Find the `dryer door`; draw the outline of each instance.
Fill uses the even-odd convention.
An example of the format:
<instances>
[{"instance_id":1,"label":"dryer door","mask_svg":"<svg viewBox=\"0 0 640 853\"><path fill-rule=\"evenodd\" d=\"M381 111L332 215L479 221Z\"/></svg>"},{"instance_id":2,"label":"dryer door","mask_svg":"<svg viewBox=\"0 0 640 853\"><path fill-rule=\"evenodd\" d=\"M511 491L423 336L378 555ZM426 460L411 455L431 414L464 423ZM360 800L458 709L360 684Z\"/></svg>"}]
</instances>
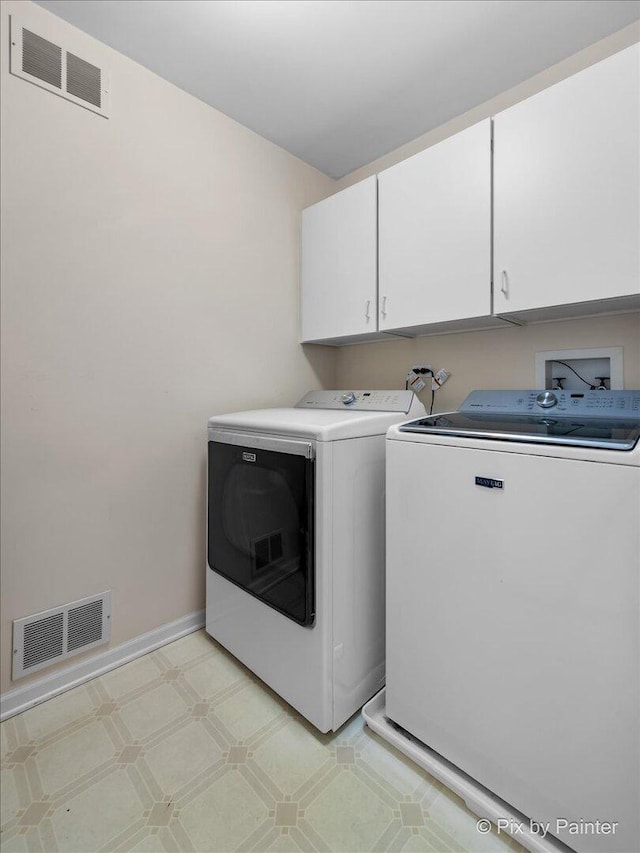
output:
<instances>
[{"instance_id":1,"label":"dryer door","mask_svg":"<svg viewBox=\"0 0 640 853\"><path fill-rule=\"evenodd\" d=\"M313 443L213 430L209 435L208 456L208 567L297 623L308 626L314 622L314 556L313 552L314 474Z\"/></svg>"}]
</instances>

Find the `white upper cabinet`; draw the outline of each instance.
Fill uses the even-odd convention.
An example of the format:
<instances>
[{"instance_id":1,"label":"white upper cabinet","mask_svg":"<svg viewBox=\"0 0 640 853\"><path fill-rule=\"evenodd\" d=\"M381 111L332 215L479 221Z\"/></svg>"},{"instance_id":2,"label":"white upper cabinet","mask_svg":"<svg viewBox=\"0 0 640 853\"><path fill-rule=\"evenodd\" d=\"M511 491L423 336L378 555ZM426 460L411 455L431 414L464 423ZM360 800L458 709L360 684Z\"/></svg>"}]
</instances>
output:
<instances>
[{"instance_id":1,"label":"white upper cabinet","mask_svg":"<svg viewBox=\"0 0 640 853\"><path fill-rule=\"evenodd\" d=\"M634 307L631 295L640 293L640 45L634 45L497 115L494 120L494 312L509 313L617 298L619 307Z\"/></svg>"},{"instance_id":2,"label":"white upper cabinet","mask_svg":"<svg viewBox=\"0 0 640 853\"><path fill-rule=\"evenodd\" d=\"M302 341L341 344L380 339L392 334L409 336L503 325L507 321L525 322L640 309L640 45L636 44L498 114L493 121L481 122L303 211L302 218Z\"/></svg>"},{"instance_id":3,"label":"white upper cabinet","mask_svg":"<svg viewBox=\"0 0 640 853\"><path fill-rule=\"evenodd\" d=\"M379 329L384 330L406 330L410 333L430 330L422 327L491 315L491 121L487 119L400 163L379 174Z\"/></svg>"},{"instance_id":4,"label":"white upper cabinet","mask_svg":"<svg viewBox=\"0 0 640 853\"><path fill-rule=\"evenodd\" d=\"M373 176L302 211L301 339L304 342L337 339L354 339L377 330L377 179Z\"/></svg>"}]
</instances>

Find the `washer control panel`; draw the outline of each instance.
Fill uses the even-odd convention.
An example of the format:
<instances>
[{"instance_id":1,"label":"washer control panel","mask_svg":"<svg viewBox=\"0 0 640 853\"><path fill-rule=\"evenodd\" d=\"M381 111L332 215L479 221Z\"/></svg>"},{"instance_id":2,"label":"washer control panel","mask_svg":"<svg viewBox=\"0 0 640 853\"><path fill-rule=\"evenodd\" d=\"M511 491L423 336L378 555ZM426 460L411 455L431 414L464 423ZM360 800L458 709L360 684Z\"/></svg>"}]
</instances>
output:
<instances>
[{"instance_id":1,"label":"washer control panel","mask_svg":"<svg viewBox=\"0 0 640 853\"><path fill-rule=\"evenodd\" d=\"M554 415L612 418L640 419L640 390L590 391L562 391L519 390L521 391L475 391L469 394L460 408L461 412L469 413L473 412L487 414L539 414L552 410Z\"/></svg>"},{"instance_id":2,"label":"washer control panel","mask_svg":"<svg viewBox=\"0 0 640 853\"><path fill-rule=\"evenodd\" d=\"M536 399L536 403L542 408L548 408L556 406L558 402L556 395L551 391L544 391L537 395Z\"/></svg>"},{"instance_id":3,"label":"washer control panel","mask_svg":"<svg viewBox=\"0 0 640 853\"><path fill-rule=\"evenodd\" d=\"M296 408L331 409L409 413L415 397L413 391L397 390L356 390L344 390L330 391L318 390L309 392L296 404Z\"/></svg>"}]
</instances>

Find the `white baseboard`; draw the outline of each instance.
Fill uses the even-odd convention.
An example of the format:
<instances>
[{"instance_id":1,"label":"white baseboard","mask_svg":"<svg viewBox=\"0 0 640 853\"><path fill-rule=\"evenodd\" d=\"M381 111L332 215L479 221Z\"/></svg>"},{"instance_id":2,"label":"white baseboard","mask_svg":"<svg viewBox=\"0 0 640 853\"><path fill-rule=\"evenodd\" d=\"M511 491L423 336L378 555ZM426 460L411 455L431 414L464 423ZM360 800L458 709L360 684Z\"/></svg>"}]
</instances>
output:
<instances>
[{"instance_id":1,"label":"white baseboard","mask_svg":"<svg viewBox=\"0 0 640 853\"><path fill-rule=\"evenodd\" d=\"M51 675L32 681L25 685L6 692L0 696L0 722L72 688L93 679L203 627L205 623L205 611L201 610L164 625L125 643L97 654L77 664L55 671Z\"/></svg>"}]
</instances>

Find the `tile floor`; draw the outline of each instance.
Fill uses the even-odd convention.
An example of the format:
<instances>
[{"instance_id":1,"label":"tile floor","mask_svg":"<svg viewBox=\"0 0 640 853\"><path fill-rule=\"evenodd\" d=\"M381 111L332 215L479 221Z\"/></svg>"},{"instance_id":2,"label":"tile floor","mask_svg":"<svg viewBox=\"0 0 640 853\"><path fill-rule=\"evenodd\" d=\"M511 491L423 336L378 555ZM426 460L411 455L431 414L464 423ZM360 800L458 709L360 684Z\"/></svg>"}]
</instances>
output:
<instances>
[{"instance_id":1,"label":"tile floor","mask_svg":"<svg viewBox=\"0 0 640 853\"><path fill-rule=\"evenodd\" d=\"M1 851L73 851L79 853L106 851L355 851L522 851L511 838L476 832L476 819L459 799L365 728L358 714L334 735L321 735L201 630L2 723Z\"/></svg>"}]
</instances>

